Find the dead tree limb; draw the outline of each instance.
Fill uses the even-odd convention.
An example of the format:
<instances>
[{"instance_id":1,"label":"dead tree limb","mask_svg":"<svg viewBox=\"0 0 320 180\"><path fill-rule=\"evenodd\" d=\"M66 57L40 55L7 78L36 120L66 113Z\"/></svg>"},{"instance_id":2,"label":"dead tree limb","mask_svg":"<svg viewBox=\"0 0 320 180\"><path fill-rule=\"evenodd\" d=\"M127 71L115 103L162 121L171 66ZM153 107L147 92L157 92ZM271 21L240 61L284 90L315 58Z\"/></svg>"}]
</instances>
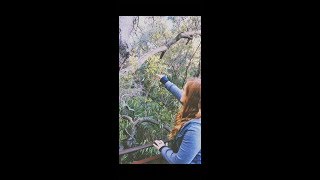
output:
<instances>
[{"instance_id":1,"label":"dead tree limb","mask_svg":"<svg viewBox=\"0 0 320 180\"><path fill-rule=\"evenodd\" d=\"M180 39L184 38L188 39L192 39L193 37L197 35L201 35L201 31L199 30L197 31L191 31L179 33L176 37L170 40L164 45L154 49L148 52L141 56L138 60L138 65L135 67L127 67L131 69L125 69L123 70L127 72L132 71L133 73L138 69L139 69L146 60L153 55L154 55L157 53L165 51L170 48L173 44L177 43Z\"/></svg>"}]
</instances>

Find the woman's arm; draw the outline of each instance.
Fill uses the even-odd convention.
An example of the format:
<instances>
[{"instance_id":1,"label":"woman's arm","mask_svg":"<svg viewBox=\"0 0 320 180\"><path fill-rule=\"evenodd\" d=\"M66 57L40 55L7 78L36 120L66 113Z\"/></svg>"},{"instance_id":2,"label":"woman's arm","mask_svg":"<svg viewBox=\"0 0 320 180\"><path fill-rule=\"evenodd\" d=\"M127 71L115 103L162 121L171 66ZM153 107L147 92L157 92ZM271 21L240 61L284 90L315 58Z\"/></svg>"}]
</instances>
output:
<instances>
[{"instance_id":1,"label":"woman's arm","mask_svg":"<svg viewBox=\"0 0 320 180\"><path fill-rule=\"evenodd\" d=\"M160 151L162 155L169 163L170 164L190 164L191 162L195 157L201 149L201 127L199 126L192 126L186 133L184 136L178 152L174 154L173 150L166 146L163 146L160 150Z\"/></svg>"},{"instance_id":2,"label":"woman's arm","mask_svg":"<svg viewBox=\"0 0 320 180\"><path fill-rule=\"evenodd\" d=\"M178 99L181 104L182 89L181 91L176 85L169 81L167 77L166 76L162 76L160 80L162 84L164 84L166 89L174 95L174 97Z\"/></svg>"}]
</instances>

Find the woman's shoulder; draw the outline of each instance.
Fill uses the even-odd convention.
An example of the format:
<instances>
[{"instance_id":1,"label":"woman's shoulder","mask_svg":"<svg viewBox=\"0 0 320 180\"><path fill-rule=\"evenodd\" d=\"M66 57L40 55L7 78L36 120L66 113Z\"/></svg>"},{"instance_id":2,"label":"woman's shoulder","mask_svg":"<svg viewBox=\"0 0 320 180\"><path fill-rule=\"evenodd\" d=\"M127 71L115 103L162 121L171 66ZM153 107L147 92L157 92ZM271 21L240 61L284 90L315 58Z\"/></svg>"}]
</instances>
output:
<instances>
[{"instance_id":1,"label":"woman's shoulder","mask_svg":"<svg viewBox=\"0 0 320 180\"><path fill-rule=\"evenodd\" d=\"M181 130L180 132L182 133L188 130L195 129L201 129L201 118L197 118L199 119L193 119L184 124L184 125Z\"/></svg>"},{"instance_id":2,"label":"woman's shoulder","mask_svg":"<svg viewBox=\"0 0 320 180\"><path fill-rule=\"evenodd\" d=\"M201 118L196 118L198 119L193 119L187 122L184 126L189 126L187 125L191 126L189 125L196 126L200 125L201 127Z\"/></svg>"},{"instance_id":3,"label":"woman's shoulder","mask_svg":"<svg viewBox=\"0 0 320 180\"><path fill-rule=\"evenodd\" d=\"M188 129L191 130L192 129L193 130L197 130L201 129L201 118L197 119L194 119L190 121L189 122Z\"/></svg>"}]
</instances>

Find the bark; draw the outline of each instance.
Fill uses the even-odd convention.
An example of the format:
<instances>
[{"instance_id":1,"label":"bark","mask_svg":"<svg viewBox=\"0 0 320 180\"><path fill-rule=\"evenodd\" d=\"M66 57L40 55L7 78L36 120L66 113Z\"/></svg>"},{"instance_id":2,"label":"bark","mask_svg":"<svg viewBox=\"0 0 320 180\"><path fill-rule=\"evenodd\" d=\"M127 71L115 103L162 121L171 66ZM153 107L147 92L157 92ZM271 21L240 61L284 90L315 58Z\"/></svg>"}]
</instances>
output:
<instances>
[{"instance_id":1,"label":"bark","mask_svg":"<svg viewBox=\"0 0 320 180\"><path fill-rule=\"evenodd\" d=\"M119 19L119 72L125 64L128 59L130 55L130 52L132 48L129 43L128 41L131 33L134 28L134 20L137 19L133 16L120 16Z\"/></svg>"}]
</instances>

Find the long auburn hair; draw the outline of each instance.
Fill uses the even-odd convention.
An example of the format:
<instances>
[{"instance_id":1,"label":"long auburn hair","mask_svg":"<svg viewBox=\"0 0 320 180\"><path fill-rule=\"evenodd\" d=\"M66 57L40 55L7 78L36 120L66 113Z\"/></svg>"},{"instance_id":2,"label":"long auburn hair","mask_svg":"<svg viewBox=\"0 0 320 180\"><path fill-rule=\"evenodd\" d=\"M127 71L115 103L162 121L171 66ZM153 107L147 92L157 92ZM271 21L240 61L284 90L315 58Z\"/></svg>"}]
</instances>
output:
<instances>
[{"instance_id":1,"label":"long auburn hair","mask_svg":"<svg viewBox=\"0 0 320 180\"><path fill-rule=\"evenodd\" d=\"M201 79L197 78L193 78L188 80L185 86L184 93L184 101L182 102L182 106L176 117L175 122L174 128L172 130L169 134L169 139L173 139L179 131L184 124L192 119L197 118L201 118L201 111L199 112L201 108Z\"/></svg>"}]
</instances>

